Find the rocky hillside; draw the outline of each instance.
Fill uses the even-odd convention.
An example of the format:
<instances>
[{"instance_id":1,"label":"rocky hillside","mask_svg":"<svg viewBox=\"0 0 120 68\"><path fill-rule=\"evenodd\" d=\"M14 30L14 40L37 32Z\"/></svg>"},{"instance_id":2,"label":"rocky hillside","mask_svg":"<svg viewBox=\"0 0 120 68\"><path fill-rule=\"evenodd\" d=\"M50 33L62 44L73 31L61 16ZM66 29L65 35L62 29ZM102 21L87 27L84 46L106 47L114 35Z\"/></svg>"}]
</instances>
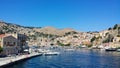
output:
<instances>
[{"instance_id":1,"label":"rocky hillside","mask_svg":"<svg viewBox=\"0 0 120 68\"><path fill-rule=\"evenodd\" d=\"M50 34L57 35L61 36L68 32L76 31L74 30L69 28L63 29L57 29L53 27L49 26L50 27L44 27L40 29L36 28L32 29L35 30L37 32L43 33L46 34Z\"/></svg>"},{"instance_id":2,"label":"rocky hillside","mask_svg":"<svg viewBox=\"0 0 120 68\"><path fill-rule=\"evenodd\" d=\"M76 45L80 45L81 43L85 45L98 45L110 42L111 43L119 43L120 41L120 25L118 24L114 25L113 27L109 28L106 30L98 32L78 32L70 28L60 29L55 28L50 26L41 28L42 27L28 27L22 26L15 24L8 23L0 21L0 34L5 33L13 33L15 32L23 34L25 33L28 37L29 46L30 45L48 45L52 44L59 45L56 43L60 42L58 43L65 44Z\"/></svg>"},{"instance_id":3,"label":"rocky hillside","mask_svg":"<svg viewBox=\"0 0 120 68\"><path fill-rule=\"evenodd\" d=\"M120 24L116 24L116 26L115 24L113 28L108 28L109 33L110 33L114 36L116 36L120 35Z\"/></svg>"},{"instance_id":4,"label":"rocky hillside","mask_svg":"<svg viewBox=\"0 0 120 68\"><path fill-rule=\"evenodd\" d=\"M42 34L40 33L45 34L58 35L59 36L63 35L68 32L75 31L75 30L69 28L63 29L57 29L53 27L42 27L44 28L38 27L28 27L22 26L15 24L8 23L0 21L0 33L14 33L12 32L24 33L29 36L30 35L35 35L33 34L38 33Z\"/></svg>"},{"instance_id":5,"label":"rocky hillside","mask_svg":"<svg viewBox=\"0 0 120 68\"><path fill-rule=\"evenodd\" d=\"M94 35L92 39L91 40L91 41L93 44L98 45L102 43L114 43L112 42L117 43L119 43L120 41L120 25L118 24L114 25L114 26L109 28L106 30L99 32L95 37Z\"/></svg>"}]
</instances>

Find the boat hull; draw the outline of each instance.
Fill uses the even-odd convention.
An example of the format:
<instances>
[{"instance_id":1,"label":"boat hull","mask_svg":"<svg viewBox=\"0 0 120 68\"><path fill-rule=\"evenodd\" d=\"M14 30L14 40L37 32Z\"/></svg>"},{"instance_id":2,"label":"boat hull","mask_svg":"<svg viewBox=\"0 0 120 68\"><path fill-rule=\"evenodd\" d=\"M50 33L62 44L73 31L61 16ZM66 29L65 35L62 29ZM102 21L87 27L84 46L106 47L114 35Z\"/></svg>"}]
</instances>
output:
<instances>
[{"instance_id":1,"label":"boat hull","mask_svg":"<svg viewBox=\"0 0 120 68\"><path fill-rule=\"evenodd\" d=\"M117 52L120 52L120 49L117 49Z\"/></svg>"},{"instance_id":2,"label":"boat hull","mask_svg":"<svg viewBox=\"0 0 120 68\"><path fill-rule=\"evenodd\" d=\"M48 52L43 54L46 56L53 55L58 55L60 53L58 52Z\"/></svg>"},{"instance_id":3,"label":"boat hull","mask_svg":"<svg viewBox=\"0 0 120 68\"><path fill-rule=\"evenodd\" d=\"M112 48L110 49L106 49L106 51L117 51L117 49Z\"/></svg>"}]
</instances>

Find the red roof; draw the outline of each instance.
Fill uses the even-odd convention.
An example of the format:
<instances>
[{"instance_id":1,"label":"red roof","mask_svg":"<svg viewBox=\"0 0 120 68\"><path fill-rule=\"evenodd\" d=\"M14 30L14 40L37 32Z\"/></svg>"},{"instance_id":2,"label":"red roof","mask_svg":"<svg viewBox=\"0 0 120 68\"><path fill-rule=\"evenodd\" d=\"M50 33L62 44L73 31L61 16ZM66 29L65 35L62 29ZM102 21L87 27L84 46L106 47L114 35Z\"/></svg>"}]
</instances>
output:
<instances>
[{"instance_id":1,"label":"red roof","mask_svg":"<svg viewBox=\"0 0 120 68\"><path fill-rule=\"evenodd\" d=\"M4 37L6 35L4 34L0 34L0 37Z\"/></svg>"}]
</instances>

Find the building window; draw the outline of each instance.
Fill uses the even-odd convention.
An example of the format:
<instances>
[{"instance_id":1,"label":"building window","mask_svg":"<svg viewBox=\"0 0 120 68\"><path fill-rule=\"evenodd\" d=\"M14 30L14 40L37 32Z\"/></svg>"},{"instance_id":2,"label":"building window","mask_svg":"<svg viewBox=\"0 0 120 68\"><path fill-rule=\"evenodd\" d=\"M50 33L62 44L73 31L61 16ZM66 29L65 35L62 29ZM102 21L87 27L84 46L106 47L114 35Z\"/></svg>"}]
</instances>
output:
<instances>
[{"instance_id":1,"label":"building window","mask_svg":"<svg viewBox=\"0 0 120 68\"><path fill-rule=\"evenodd\" d=\"M4 43L6 46L6 41Z\"/></svg>"},{"instance_id":2,"label":"building window","mask_svg":"<svg viewBox=\"0 0 120 68\"><path fill-rule=\"evenodd\" d=\"M7 42L7 45L9 45L9 42Z\"/></svg>"},{"instance_id":3,"label":"building window","mask_svg":"<svg viewBox=\"0 0 120 68\"><path fill-rule=\"evenodd\" d=\"M17 43L14 42L13 44L15 45Z\"/></svg>"}]
</instances>

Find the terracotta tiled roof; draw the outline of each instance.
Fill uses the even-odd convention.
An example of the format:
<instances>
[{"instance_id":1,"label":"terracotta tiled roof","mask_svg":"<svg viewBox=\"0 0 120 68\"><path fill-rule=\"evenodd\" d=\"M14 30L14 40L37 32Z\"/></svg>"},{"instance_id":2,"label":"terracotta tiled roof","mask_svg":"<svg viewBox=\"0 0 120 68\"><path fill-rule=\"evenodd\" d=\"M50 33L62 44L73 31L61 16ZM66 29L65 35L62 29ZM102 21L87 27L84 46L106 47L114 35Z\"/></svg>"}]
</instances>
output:
<instances>
[{"instance_id":1,"label":"terracotta tiled roof","mask_svg":"<svg viewBox=\"0 0 120 68\"><path fill-rule=\"evenodd\" d=\"M0 34L0 37L5 37L7 35L3 34Z\"/></svg>"}]
</instances>

